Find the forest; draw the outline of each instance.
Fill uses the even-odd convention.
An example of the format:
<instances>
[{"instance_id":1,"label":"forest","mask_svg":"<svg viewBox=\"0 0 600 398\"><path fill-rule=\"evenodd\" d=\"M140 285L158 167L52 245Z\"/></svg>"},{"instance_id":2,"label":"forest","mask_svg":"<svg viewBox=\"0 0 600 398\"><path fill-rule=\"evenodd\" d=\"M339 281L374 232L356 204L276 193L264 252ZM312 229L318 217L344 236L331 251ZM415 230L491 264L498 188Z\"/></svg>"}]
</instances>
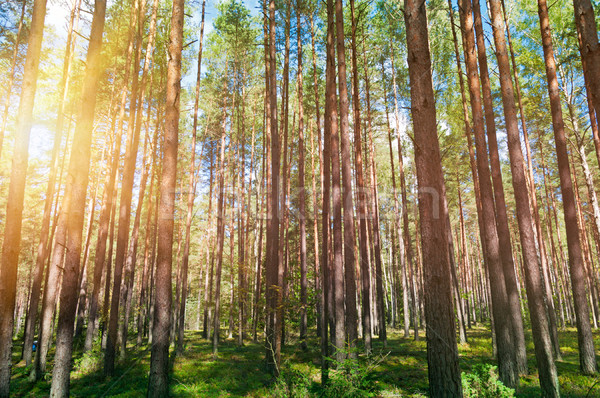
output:
<instances>
[{"instance_id":1,"label":"forest","mask_svg":"<svg viewBox=\"0 0 600 398\"><path fill-rule=\"evenodd\" d=\"M282 0L0 0L0 398L9 397L388 397L600 397L600 203L600 61L599 0Z\"/></svg>"}]
</instances>

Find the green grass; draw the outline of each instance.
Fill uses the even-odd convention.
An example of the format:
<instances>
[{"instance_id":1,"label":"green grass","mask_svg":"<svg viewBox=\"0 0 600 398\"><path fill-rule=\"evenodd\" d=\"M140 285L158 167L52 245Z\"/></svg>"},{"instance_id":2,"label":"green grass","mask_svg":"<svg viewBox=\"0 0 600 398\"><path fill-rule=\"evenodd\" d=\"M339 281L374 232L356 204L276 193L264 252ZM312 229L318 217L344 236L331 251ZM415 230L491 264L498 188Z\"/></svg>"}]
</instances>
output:
<instances>
[{"instance_id":1,"label":"green grass","mask_svg":"<svg viewBox=\"0 0 600 398\"><path fill-rule=\"evenodd\" d=\"M264 345L247 342L243 347L237 346L235 340L227 340L220 345L218 357L213 359L211 343L201 338L200 332L187 332L187 341L185 353L172 362L171 393L177 397L266 397L273 389L273 379L264 369ZM370 377L377 384L380 397L422 397L428 394L426 347L423 334L420 341L402 337L401 331L390 330L387 348L374 339L374 361ZM146 389L150 356L149 349L130 347L128 360L117 365L115 377L106 380L102 375L102 353L94 352L83 358L80 351L76 351L73 371L71 375L71 397L144 397ZM600 397L600 375L592 377L579 374L576 330L569 329L560 332L560 341L563 353L563 360L557 362L562 397ZM313 336L306 351L302 351L292 335L282 351L283 366L299 371L308 376L312 383L310 391L317 396L320 389L320 360L318 340ZM475 365L486 363L494 364L491 347L491 335L488 328L478 327L468 331L469 344L459 345L461 370L468 373ZM28 381L28 371L15 353L11 389L13 396L38 397L49 396L51 364L46 379L33 383ZM528 335L529 375L522 377L516 397L537 397L541 395L530 334ZM596 349L600 346L600 335L596 332ZM366 363L367 359L361 354L358 361ZM21 348L15 344L15 351Z\"/></svg>"}]
</instances>

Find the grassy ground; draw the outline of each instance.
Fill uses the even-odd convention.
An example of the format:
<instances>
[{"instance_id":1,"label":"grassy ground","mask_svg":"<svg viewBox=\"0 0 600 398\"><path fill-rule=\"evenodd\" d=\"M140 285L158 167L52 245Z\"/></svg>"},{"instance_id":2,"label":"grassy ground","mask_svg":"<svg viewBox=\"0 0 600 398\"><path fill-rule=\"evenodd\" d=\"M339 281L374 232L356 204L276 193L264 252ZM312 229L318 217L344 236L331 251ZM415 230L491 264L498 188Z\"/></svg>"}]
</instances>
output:
<instances>
[{"instance_id":1,"label":"grassy ground","mask_svg":"<svg viewBox=\"0 0 600 398\"><path fill-rule=\"evenodd\" d=\"M244 347L238 347L234 341L225 341L220 345L218 358L213 360L211 344L201 338L200 332L188 332L187 337L187 346L184 354L174 360L171 381L172 396L183 397L267 397L273 390L271 377L264 371L264 347L260 344L247 343ZM368 361L361 356L359 360L371 369L369 377L378 388L377 397L418 397L427 395L427 370L425 342L404 338L400 331L391 331L387 348L375 341L373 359ZM148 349L131 349L128 360L118 366L114 377L107 380L102 377L102 359L100 353L94 352L82 357L80 353L76 354L71 380L71 396L76 397L100 397L104 396L143 397L146 389L150 354ZM557 363L562 397L600 397L600 376L588 377L578 374L577 336L574 329L559 332L564 360ZM318 340L309 341L309 349L303 352L293 340L282 350L283 367L300 371L308 376L311 384L309 391L318 394L320 377ZM494 363L491 353L491 342L489 329L479 327L468 331L469 343L459 346L462 372L468 372L477 364ZM13 369L12 391L14 396L40 397L49 396L49 377L34 384L28 381L28 372L23 363L16 363ZM517 397L540 397L540 392L531 340L528 335L529 370L531 374L521 379ZM600 335L596 333L596 349L600 347Z\"/></svg>"}]
</instances>

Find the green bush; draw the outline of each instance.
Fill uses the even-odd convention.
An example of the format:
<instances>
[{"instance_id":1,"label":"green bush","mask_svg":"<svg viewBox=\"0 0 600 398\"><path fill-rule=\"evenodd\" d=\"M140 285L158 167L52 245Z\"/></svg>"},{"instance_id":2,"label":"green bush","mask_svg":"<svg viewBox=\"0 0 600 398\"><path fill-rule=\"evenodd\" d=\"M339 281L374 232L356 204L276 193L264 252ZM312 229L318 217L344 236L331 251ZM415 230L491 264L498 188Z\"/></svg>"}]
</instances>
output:
<instances>
[{"instance_id":1,"label":"green bush","mask_svg":"<svg viewBox=\"0 0 600 398\"><path fill-rule=\"evenodd\" d=\"M80 357L74 360L73 370L77 373L84 375L93 373L101 369L103 365L103 358L104 356L99 344L95 344L93 349L86 352Z\"/></svg>"},{"instance_id":2,"label":"green bush","mask_svg":"<svg viewBox=\"0 0 600 398\"><path fill-rule=\"evenodd\" d=\"M377 396L380 389L375 378L374 370L389 353L385 355L372 356L366 361L358 359L358 349L344 349L345 360L339 362L334 358L329 358L330 364L329 376L327 381L324 385L311 387L312 383L310 375L298 369L292 368L288 362L281 365L279 377L275 381L267 395L271 398L306 398L310 397L331 398L368 398ZM354 355L349 355L351 351Z\"/></svg>"},{"instance_id":3,"label":"green bush","mask_svg":"<svg viewBox=\"0 0 600 398\"><path fill-rule=\"evenodd\" d=\"M475 366L472 373L462 373L462 385L464 398L510 398L515 397L515 391L502 383L498 377L497 367L488 364Z\"/></svg>"},{"instance_id":4,"label":"green bush","mask_svg":"<svg viewBox=\"0 0 600 398\"><path fill-rule=\"evenodd\" d=\"M283 364L282 368L279 376L275 382L273 388L270 393L270 398L307 398L311 396L309 390L311 383L311 381L308 375L299 370L291 368L288 364Z\"/></svg>"},{"instance_id":5,"label":"green bush","mask_svg":"<svg viewBox=\"0 0 600 398\"><path fill-rule=\"evenodd\" d=\"M377 396L378 387L374 378L373 370L382 360L380 356L372 357L366 364L361 364L357 358L348 357L342 362L333 360L328 382L324 387L320 395L322 398L365 398Z\"/></svg>"}]
</instances>

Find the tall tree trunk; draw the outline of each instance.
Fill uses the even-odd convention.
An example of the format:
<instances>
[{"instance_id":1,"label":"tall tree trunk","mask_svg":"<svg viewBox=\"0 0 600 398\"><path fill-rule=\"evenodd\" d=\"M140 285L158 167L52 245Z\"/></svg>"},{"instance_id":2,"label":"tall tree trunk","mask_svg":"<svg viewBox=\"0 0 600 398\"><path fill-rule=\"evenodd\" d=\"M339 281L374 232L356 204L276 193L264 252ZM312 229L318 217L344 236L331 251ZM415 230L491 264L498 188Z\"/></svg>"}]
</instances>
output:
<instances>
[{"instance_id":1,"label":"tall tree trunk","mask_svg":"<svg viewBox=\"0 0 600 398\"><path fill-rule=\"evenodd\" d=\"M28 164L30 134L32 122L32 115L36 91L46 8L46 0L35 0L29 34L27 55L23 75L23 79L18 113L9 189L7 199L6 217L4 223L4 238L2 247L0 289L0 341L4 342L0 346L0 397L7 397L9 393L10 376L12 364L11 354L12 350L13 317L15 306L19 255L21 240L21 230L25 188Z\"/></svg>"},{"instance_id":2,"label":"tall tree trunk","mask_svg":"<svg viewBox=\"0 0 600 398\"><path fill-rule=\"evenodd\" d=\"M346 65L343 5L341 0L336 0L335 6L336 14L336 32L338 76L340 119L341 165L343 189L342 196L344 231L345 306L345 322L347 338L351 356L356 355L352 351L358 337L357 327L358 319L356 304L356 288L355 255L356 239L354 219L354 207L352 191L352 165L351 146L349 134L349 107ZM361 145L359 140L355 145Z\"/></svg>"},{"instance_id":3,"label":"tall tree trunk","mask_svg":"<svg viewBox=\"0 0 600 398\"><path fill-rule=\"evenodd\" d=\"M208 202L208 212L207 233L208 237L207 258L207 264L206 262L207 271L205 277L204 297L203 326L202 336L206 339L210 339L210 333L209 329L210 325L210 319L212 308L212 288L214 264L214 255L213 240L215 237L212 232L212 210L213 196L215 159L215 143L212 141L210 151L210 162Z\"/></svg>"},{"instance_id":4,"label":"tall tree trunk","mask_svg":"<svg viewBox=\"0 0 600 398\"><path fill-rule=\"evenodd\" d=\"M197 70L195 94L192 135L192 143L188 187L187 210L185 233L184 253L182 259L182 278L183 282L182 293L180 300L178 312L178 322L177 351L179 354L183 353L185 321L185 310L187 294L187 274L189 259L191 235L191 227L195 194L196 178L195 180L196 161L195 157L196 153L196 147L200 93L201 73L203 44L205 13L205 6L206 0L203 0L202 5L200 30L198 55L197 60Z\"/></svg>"},{"instance_id":5,"label":"tall tree trunk","mask_svg":"<svg viewBox=\"0 0 600 398\"><path fill-rule=\"evenodd\" d=\"M499 246L507 294L509 310L507 315L511 318L518 370L520 374L527 374L527 363L523 321L520 309L520 299L517 286L515 268L512 255L512 251L502 176L496 133L495 118L488 67L483 27L479 0L473 0L474 19L480 75L483 94L483 101L485 116L485 122L488 139L489 153L492 180L494 191L496 222L498 232Z\"/></svg>"},{"instance_id":6,"label":"tall tree trunk","mask_svg":"<svg viewBox=\"0 0 600 398\"><path fill-rule=\"evenodd\" d=\"M171 22L166 87L166 104L162 172L160 189L161 197L158 213L158 237L156 275L156 290L154 300L154 317L149 381L147 397L165 397L169 395L169 334L171 318L172 290L171 280L173 235L177 168L177 158L180 106L181 74L181 65L183 42L184 0L174 0L173 4Z\"/></svg>"},{"instance_id":7,"label":"tall tree trunk","mask_svg":"<svg viewBox=\"0 0 600 398\"><path fill-rule=\"evenodd\" d=\"M498 359L500 378L504 384L512 388L517 388L519 380L515 346L513 338L514 330L511 317L507 315L510 311L506 289L497 229L496 225L493 193L485 138L483 113L479 77L477 69L477 63L474 32L474 24L471 0L462 0L459 5L468 82L471 101L477 158L477 167L479 179L482 208L483 226L484 230L483 234L486 249L485 254L490 281L490 291L493 303L495 333L498 350Z\"/></svg>"},{"instance_id":8,"label":"tall tree trunk","mask_svg":"<svg viewBox=\"0 0 600 398\"><path fill-rule=\"evenodd\" d=\"M317 132L316 136L319 159L320 186L322 194L324 190L323 160L324 152L322 147L321 134L321 121L319 92L316 47L315 44L315 34L314 16L311 10L310 18L311 32L312 66L313 64L313 83L315 107L315 113L317 125ZM315 169L313 158L313 191L314 213L314 220L315 264L315 281L320 293L317 302L317 313L322 315L325 306L323 292L325 282L321 270L318 237L318 207L316 191L316 185L314 169ZM322 323L322 316L317 316L317 335L320 336L322 335L321 331L324 326ZM311 134L311 151L313 151L312 142L313 138Z\"/></svg>"},{"instance_id":9,"label":"tall tree trunk","mask_svg":"<svg viewBox=\"0 0 600 398\"><path fill-rule=\"evenodd\" d=\"M299 140L298 159L298 166L299 212L300 246L300 271L301 275L300 288L301 314L300 312L300 337L302 349L306 350L307 324L307 290L308 286L307 273L307 253L306 230L305 179L305 157L304 128L303 87L303 68L302 59L303 55L301 15L303 3L301 0L297 0L296 8L297 20L296 26L297 30L298 66L297 78L298 112L298 136Z\"/></svg>"},{"instance_id":10,"label":"tall tree trunk","mask_svg":"<svg viewBox=\"0 0 600 398\"><path fill-rule=\"evenodd\" d=\"M506 27L506 36L511 59L515 93L520 114L521 124L525 146L526 157L527 163L526 178L530 196L531 210L533 214L535 239L538 245L539 257L541 263L542 275L542 280L544 284L544 293L546 297L546 303L548 310L548 315L552 347L557 359L561 359L560 345L558 339L558 334L556 324L556 318L552 293L552 286L549 281L548 266L547 261L545 244L539 214L537 199L537 191L533 171L533 165L527 126L525 120L525 115L514 50L512 44L512 40L504 0L501 1L504 23Z\"/></svg>"},{"instance_id":11,"label":"tall tree trunk","mask_svg":"<svg viewBox=\"0 0 600 398\"><path fill-rule=\"evenodd\" d=\"M338 121L338 103L336 86L335 45L336 26L335 21L335 0L327 0L327 48L328 56L327 67L328 72L326 84L328 88L326 101L329 101L328 113L326 117L330 118L330 147L332 196L333 236L333 272L331 276L334 301L333 305L334 311L334 338L333 345L336 350L336 358L340 362L346 358L343 350L345 345L345 321L344 278L342 216L342 197L340 175L339 134Z\"/></svg>"},{"instance_id":12,"label":"tall tree trunk","mask_svg":"<svg viewBox=\"0 0 600 398\"><path fill-rule=\"evenodd\" d=\"M372 349L371 322L371 303L370 299L371 293L370 278L369 255L367 243L367 204L366 189L363 171L363 163L360 104L359 85L359 77L357 57L357 22L355 14L355 0L350 0L352 32L351 41L352 83L353 93L352 91L354 124L354 139L355 165L357 184L357 216L359 220L359 257L362 298L362 318L363 338L365 346L365 350L369 355Z\"/></svg>"},{"instance_id":13,"label":"tall tree trunk","mask_svg":"<svg viewBox=\"0 0 600 398\"><path fill-rule=\"evenodd\" d=\"M225 204L224 199L226 164L225 155L227 120L227 103L225 99L223 106L223 118L220 142L219 173L219 189L217 207L217 223L216 240L217 260L215 274L216 281L215 286L215 296L214 305L212 342L213 348L213 357L217 357L219 340L220 324L220 302L221 280L223 256L225 221ZM226 92L227 86L227 65L225 65L224 92Z\"/></svg>"},{"instance_id":14,"label":"tall tree trunk","mask_svg":"<svg viewBox=\"0 0 600 398\"><path fill-rule=\"evenodd\" d=\"M552 345L549 327L548 310L544 301L544 287L536 250L533 223L526 187L526 179L519 135L518 123L514 98L514 92L505 37L504 24L500 0L490 0L490 9L500 77L500 81L508 141L508 146L516 206L517 220L519 226L521 247L523 254L527 292L537 362L540 373L540 383L545 394L549 396L558 396L559 389L555 365L552 356Z\"/></svg>"},{"instance_id":15,"label":"tall tree trunk","mask_svg":"<svg viewBox=\"0 0 600 398\"><path fill-rule=\"evenodd\" d=\"M330 332L335 330L332 326L330 319L333 315L332 310L333 306L332 297L333 293L331 283L331 272L330 241L332 240L330 232L331 218L330 212L331 198L330 194L331 182L331 169L330 165L331 161L331 129L332 118L330 112L331 101L329 97L331 88L328 82L331 78L332 70L330 65L331 51L326 51L326 72L325 105L323 136L323 146L321 168L322 198L322 253L321 268L322 284L321 299L322 303L321 324L321 381L323 386L327 383L329 375L330 356L329 352L330 342ZM329 47L332 40L328 24L327 42ZM317 85L315 76L315 99L319 99ZM313 68L317 65L313 55ZM314 33L313 35L313 43L314 45Z\"/></svg>"},{"instance_id":16,"label":"tall tree trunk","mask_svg":"<svg viewBox=\"0 0 600 398\"><path fill-rule=\"evenodd\" d=\"M112 280L114 243L115 233L116 211L117 204L115 199L112 204L112 208L110 212L110 230L108 251L106 269L106 275L104 287L104 293L102 310L101 337L102 335L101 345L104 350L106 347L108 314L110 303L110 284ZM117 178L118 180L118 173Z\"/></svg>"},{"instance_id":17,"label":"tall tree trunk","mask_svg":"<svg viewBox=\"0 0 600 398\"><path fill-rule=\"evenodd\" d=\"M52 242L48 239L50 234L50 222L56 187L56 179L59 166L59 157L64 129L64 122L65 118L64 107L68 90L71 61L75 42L73 34L76 15L78 16L77 3L71 11L67 36L67 44L64 57L56 126L48 184L45 196L44 209L39 243L37 249L35 268L29 303L24 335L23 352L22 356L28 366L32 363L32 347L34 339L35 327L37 321L42 281L44 274L44 266L48 257ZM23 11L27 1L23 0ZM2 146L0 142L0 153Z\"/></svg>"},{"instance_id":18,"label":"tall tree trunk","mask_svg":"<svg viewBox=\"0 0 600 398\"><path fill-rule=\"evenodd\" d=\"M76 323L74 335L74 340L78 340L83 328L85 313L87 305L88 287L88 275L89 271L88 267L91 238L94 226L93 220L94 220L97 193L97 189L99 182L100 169L93 188L92 196L89 201L88 199L86 229L87 233L83 250L83 256L81 270L79 275L78 290L78 301L76 313ZM100 164L104 164L104 161L106 150L103 150L99 165Z\"/></svg>"},{"instance_id":19,"label":"tall tree trunk","mask_svg":"<svg viewBox=\"0 0 600 398\"><path fill-rule=\"evenodd\" d=\"M240 292L238 299L239 310L238 315L239 332L238 339L238 345L242 346L246 335L247 323L247 316L252 314L249 304L249 296L248 294L251 290L250 283L251 271L247 264L251 264L252 256L249 250L250 244L250 232L252 228L250 223L253 180L255 163L256 133L256 104L252 105L252 124L250 160L250 177L247 194L245 188L245 178L242 178L241 196L242 208L240 216L241 231L239 235L238 257L240 266L238 266L238 275ZM246 116L246 72L244 69L244 78L242 90L243 103L242 104L242 117ZM243 153L242 157L242 161L245 165L245 119L242 118L243 144L242 149ZM256 213L258 213L259 200L256 200Z\"/></svg>"},{"instance_id":20,"label":"tall tree trunk","mask_svg":"<svg viewBox=\"0 0 600 398\"><path fill-rule=\"evenodd\" d=\"M86 340L84 346L84 351L91 350L97 325L98 298L102 274L105 261L106 249L106 245L111 219L111 214L114 214L113 208L116 203L117 191L114 185L118 179L123 123L130 75L132 58L135 26L137 20L139 1L136 0L130 12L130 18L128 34L128 44L126 60L122 85L118 121L118 129L116 133L116 146L114 152L111 170L107 175L102 207L100 213L98 235L96 249L93 288L92 294L90 300L90 305L88 327L86 334ZM105 297L109 296L108 289L105 289ZM109 255L109 265L112 260ZM107 284L111 278L107 278ZM112 255L112 249L109 250ZM102 322L106 322L105 318Z\"/></svg>"},{"instance_id":21,"label":"tall tree trunk","mask_svg":"<svg viewBox=\"0 0 600 398\"><path fill-rule=\"evenodd\" d=\"M266 170L265 163L266 165L267 138L265 133L263 139L262 161L261 170L260 187L257 191L256 204L256 211L257 215L260 219L260 225L258 228L258 235L255 242L255 250L257 254L256 259L255 286L253 301L252 324L252 328L253 342L258 342L258 330L259 308L259 300L262 293L262 272L263 266L262 261L263 243L263 236L265 199L265 193L264 189L265 185ZM266 126L268 119L265 118L265 132L267 126Z\"/></svg>"},{"instance_id":22,"label":"tall tree trunk","mask_svg":"<svg viewBox=\"0 0 600 398\"><path fill-rule=\"evenodd\" d=\"M585 283L585 267L579 233L579 227L577 219L576 204L571 176L561 102L548 13L548 8L546 0L538 0L538 10L546 70L556 149L563 203L570 271L578 335L579 358L581 371L585 374L593 374L597 372L596 358L592 332L590 322ZM572 106L568 104L569 109L572 113ZM585 224L581 226L585 232Z\"/></svg>"},{"instance_id":23,"label":"tall tree trunk","mask_svg":"<svg viewBox=\"0 0 600 398\"><path fill-rule=\"evenodd\" d=\"M267 190L269 197L267 204L267 215L268 219L267 232L266 283L267 322L266 333L266 359L268 371L276 375L279 375L280 353L281 345L277 312L280 296L278 276L280 265L280 259L278 254L279 238L279 184L280 162L280 147L277 118L277 80L276 57L276 26L275 15L276 7L275 0L269 0L269 35L268 46L264 48L269 52L268 60L269 64L268 78L269 90L269 106L270 124L269 131L271 142L271 161L270 186Z\"/></svg>"},{"instance_id":24,"label":"tall tree trunk","mask_svg":"<svg viewBox=\"0 0 600 398\"><path fill-rule=\"evenodd\" d=\"M278 273L278 284L280 287L279 297L284 301L286 284L285 277L287 270L286 254L284 251L287 246L286 238L287 231L289 207L287 202L288 194L288 172L289 168L288 151L289 121L289 77L290 41L291 19L291 0L286 0L285 5L285 22L284 35L285 39L284 60L282 86L282 98L280 118L281 122L281 132L277 133L283 137L283 163L281 172L282 184L282 188L279 194L280 198L280 205L281 223L282 227L279 231L278 252L278 257L280 260L280 267ZM283 305L277 305L277 328L281 334L280 344L285 345L285 326L284 322L285 314L285 310Z\"/></svg>"},{"instance_id":25,"label":"tall tree trunk","mask_svg":"<svg viewBox=\"0 0 600 398\"><path fill-rule=\"evenodd\" d=\"M95 3L88 50L86 61L86 71L83 83L81 108L72 146L68 177L65 188L69 193L67 212L67 240L63 279L60 297L60 312L59 312L51 390L50 397L69 397L69 390L75 314L77 306L78 283L82 237L90 163L90 159L97 90L102 71L100 57L105 19L106 5L106 0L96 0Z\"/></svg>"},{"instance_id":26,"label":"tall tree trunk","mask_svg":"<svg viewBox=\"0 0 600 398\"><path fill-rule=\"evenodd\" d=\"M150 189L146 209L146 224L147 228L145 233L144 262L141 280L138 305L138 316L137 325L138 329L137 346L140 346L146 331L146 320L148 313L147 309L148 283L149 275L154 262L154 255L151 259L151 254L156 238L155 230L157 221L153 214L156 211L157 203L153 201L154 182L158 167L157 151L158 141L159 122L161 113L157 106L157 116L155 128L155 132L151 149L152 153L151 157L152 167L152 171L150 177Z\"/></svg>"},{"instance_id":27,"label":"tall tree trunk","mask_svg":"<svg viewBox=\"0 0 600 398\"><path fill-rule=\"evenodd\" d=\"M445 218L439 216L441 194L443 193L443 177L439 145L437 137L435 102L431 72L431 60L429 50L427 22L425 2L411 0L404 0L404 14L407 31L408 64L411 87L411 108L414 126L415 150L415 159L419 189L419 210L420 214L425 285L425 303L427 322L427 348L429 383L429 391L431 396L462 396L462 392L450 286L446 283L450 278L448 251L438 249L447 245Z\"/></svg>"},{"instance_id":28,"label":"tall tree trunk","mask_svg":"<svg viewBox=\"0 0 600 398\"><path fill-rule=\"evenodd\" d=\"M400 218L398 218L398 235L402 238L401 255L403 292L404 334L405 338L409 336L410 324L409 289L412 293L412 283L407 279L409 278L407 269L411 269L413 258L408 227L408 218L406 202L406 191L402 151L402 144L400 134L400 117L398 103L398 97L395 64L395 53L391 45L392 80L394 99L394 107L395 125L398 148L399 170L399 174L401 187L402 205L401 209L402 217L402 226ZM464 337L464 342L466 342L466 334L461 333L461 341ZM418 339L417 330L415 330L415 338Z\"/></svg>"},{"instance_id":29,"label":"tall tree trunk","mask_svg":"<svg viewBox=\"0 0 600 398\"><path fill-rule=\"evenodd\" d=\"M459 79L465 131L465 135L467 140L467 146L469 154L469 161L472 175L476 208L479 231L479 237L485 254L485 240L484 233L485 229L483 225L482 204L478 173L472 139L472 130L469 118L469 111L465 92L463 76L457 37L454 20L454 14L451 1L448 1L449 13L453 39L455 56L457 65L457 72ZM492 339L495 344L495 335L492 331Z\"/></svg>"},{"instance_id":30,"label":"tall tree trunk","mask_svg":"<svg viewBox=\"0 0 600 398\"><path fill-rule=\"evenodd\" d=\"M129 240L132 194L139 141L139 131L135 126L136 112L138 101L139 80L138 76L142 45L141 28L143 24L142 18L146 2L142 2L139 10L134 8L136 15L138 31L134 40L136 49L133 62L133 78L130 97L126 147L119 205L119 216L117 234L117 241L113 279L113 285L109 319L106 349L104 360L104 374L111 377L114 373L115 361L118 342L120 311L124 289L122 285L128 283L128 271L126 267L126 257ZM125 267L125 278L123 278L123 271Z\"/></svg>"},{"instance_id":31,"label":"tall tree trunk","mask_svg":"<svg viewBox=\"0 0 600 398\"><path fill-rule=\"evenodd\" d=\"M375 281L375 292L373 301L377 304L372 307L377 316L373 315L376 321L380 341L386 346L387 344L387 336L384 299L382 266L381 261L381 246L379 222L379 203L377 187L377 178L374 143L373 138L372 114L370 92L370 81L365 41L363 41L363 59L365 67L365 95L367 115L367 122L368 144L370 155L369 161L370 189L372 197L371 202L370 216L372 231L371 235L373 248L372 255L375 266L375 273L373 277Z\"/></svg>"},{"instance_id":32,"label":"tall tree trunk","mask_svg":"<svg viewBox=\"0 0 600 398\"><path fill-rule=\"evenodd\" d=\"M142 161L141 180L138 195L138 203L127 254L125 261L125 279L121 290L121 307L124 307L124 319L120 328L117 341L120 342L120 356L121 360L125 360L126 352L127 334L133 289L134 277L137 254L137 249L139 237L139 230L142 210L143 200L145 194L148 175L147 154L146 152L149 138L148 133L145 138ZM152 14L149 29L149 35L140 85L139 95L136 102L134 136L139 138L142 125L143 105L149 77L149 69L153 59L154 42L156 33L156 24L158 4L158 0L154 0L152 10ZM148 117L150 117L152 91L150 89L148 113ZM141 23L138 28L140 38L141 37L143 28ZM143 16L144 6L140 15Z\"/></svg>"}]
</instances>

